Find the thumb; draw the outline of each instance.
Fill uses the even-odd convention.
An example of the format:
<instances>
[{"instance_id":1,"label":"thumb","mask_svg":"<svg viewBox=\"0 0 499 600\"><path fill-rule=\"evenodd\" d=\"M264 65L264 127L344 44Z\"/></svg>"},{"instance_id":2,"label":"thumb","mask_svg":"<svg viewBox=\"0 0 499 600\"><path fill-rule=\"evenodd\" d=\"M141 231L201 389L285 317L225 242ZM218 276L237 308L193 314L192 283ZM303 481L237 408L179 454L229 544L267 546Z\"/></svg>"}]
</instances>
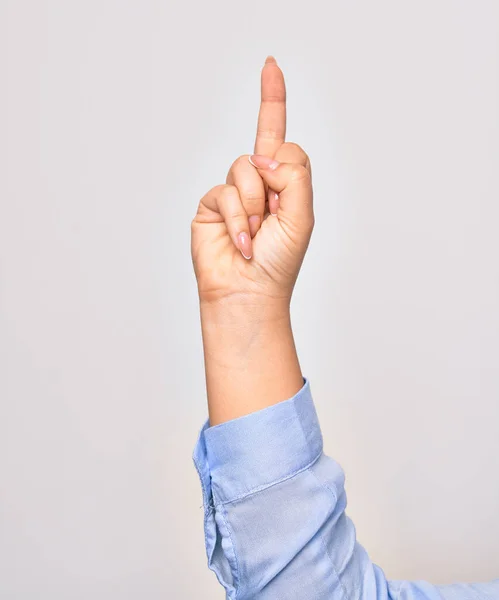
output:
<instances>
[{"instance_id":1,"label":"thumb","mask_svg":"<svg viewBox=\"0 0 499 600\"><path fill-rule=\"evenodd\" d=\"M253 155L249 157L249 161L258 171L263 180L273 190L279 194L279 207L277 215L279 219L283 218L292 220L294 225L313 225L313 192L310 171L303 165L296 163L282 163L263 155Z\"/></svg>"}]
</instances>

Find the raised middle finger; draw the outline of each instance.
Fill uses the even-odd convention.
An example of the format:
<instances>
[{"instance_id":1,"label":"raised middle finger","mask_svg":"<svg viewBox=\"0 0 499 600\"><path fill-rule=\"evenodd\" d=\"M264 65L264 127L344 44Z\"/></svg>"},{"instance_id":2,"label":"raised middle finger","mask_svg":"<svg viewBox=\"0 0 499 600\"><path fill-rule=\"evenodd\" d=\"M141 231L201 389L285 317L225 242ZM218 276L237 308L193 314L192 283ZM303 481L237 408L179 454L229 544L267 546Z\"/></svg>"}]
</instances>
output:
<instances>
[{"instance_id":1,"label":"raised middle finger","mask_svg":"<svg viewBox=\"0 0 499 600\"><path fill-rule=\"evenodd\" d=\"M285 140L286 130L286 88L283 74L274 57L268 56L261 73L261 102L259 112L256 137L254 150L255 154L260 154L273 158L278 149Z\"/></svg>"}]
</instances>

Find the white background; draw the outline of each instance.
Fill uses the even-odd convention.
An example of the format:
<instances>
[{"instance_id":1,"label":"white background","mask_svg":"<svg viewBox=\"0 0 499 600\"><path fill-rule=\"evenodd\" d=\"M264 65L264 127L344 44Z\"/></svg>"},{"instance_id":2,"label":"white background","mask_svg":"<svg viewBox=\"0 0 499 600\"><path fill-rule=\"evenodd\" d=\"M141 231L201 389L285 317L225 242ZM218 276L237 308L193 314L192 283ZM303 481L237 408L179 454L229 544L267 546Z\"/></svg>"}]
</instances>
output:
<instances>
[{"instance_id":1,"label":"white background","mask_svg":"<svg viewBox=\"0 0 499 600\"><path fill-rule=\"evenodd\" d=\"M190 457L198 430L206 417L203 363L196 290L190 256L190 223L201 195L223 180L235 157L251 151L258 107L260 69L267 54L275 54L287 77L290 140L300 143L312 157L317 224L293 300L293 320L303 372L310 379L328 451L347 471L348 512L356 524L359 539L390 578L479 581L499 577L499 26L499 4L495 1L425 1L224 2L0 0L0 595L1 599L222 599L223 591L206 565L202 525L201 490Z\"/></svg>"}]
</instances>

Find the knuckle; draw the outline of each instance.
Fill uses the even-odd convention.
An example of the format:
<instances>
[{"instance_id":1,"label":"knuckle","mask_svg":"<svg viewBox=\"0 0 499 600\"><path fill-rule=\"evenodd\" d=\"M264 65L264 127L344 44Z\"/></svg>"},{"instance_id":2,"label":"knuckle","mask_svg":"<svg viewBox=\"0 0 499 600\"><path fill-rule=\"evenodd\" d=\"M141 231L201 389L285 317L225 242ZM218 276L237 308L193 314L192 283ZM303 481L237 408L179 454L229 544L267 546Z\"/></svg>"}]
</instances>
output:
<instances>
[{"instance_id":1,"label":"knuckle","mask_svg":"<svg viewBox=\"0 0 499 600\"><path fill-rule=\"evenodd\" d=\"M205 194L201 200L202 203L204 199L208 197L219 198L227 184L219 184L214 186Z\"/></svg>"},{"instance_id":2,"label":"knuckle","mask_svg":"<svg viewBox=\"0 0 499 600\"><path fill-rule=\"evenodd\" d=\"M225 183L218 186L216 186L217 193L221 200L226 200L231 198L237 193L237 189L235 185Z\"/></svg>"},{"instance_id":3,"label":"knuckle","mask_svg":"<svg viewBox=\"0 0 499 600\"><path fill-rule=\"evenodd\" d=\"M242 192L242 201L245 206L258 207L265 203L265 198L264 193L252 190L246 190Z\"/></svg>"},{"instance_id":4,"label":"knuckle","mask_svg":"<svg viewBox=\"0 0 499 600\"><path fill-rule=\"evenodd\" d=\"M233 163L231 168L233 169L237 169L244 165L245 167L247 162L250 162L248 160L249 154L244 154L246 155L242 155L235 159Z\"/></svg>"},{"instance_id":5,"label":"knuckle","mask_svg":"<svg viewBox=\"0 0 499 600\"><path fill-rule=\"evenodd\" d=\"M257 137L265 139L275 140L277 139L281 139L281 133L278 129L265 127L258 127L257 132Z\"/></svg>"},{"instance_id":6,"label":"knuckle","mask_svg":"<svg viewBox=\"0 0 499 600\"><path fill-rule=\"evenodd\" d=\"M247 215L245 211L241 208L236 208L238 209L234 209L227 215L227 219L229 219L233 221L242 221L247 219Z\"/></svg>"},{"instance_id":7,"label":"knuckle","mask_svg":"<svg viewBox=\"0 0 499 600\"><path fill-rule=\"evenodd\" d=\"M219 187L217 197L218 195L218 202L221 212L226 216L228 212L232 211L234 206L238 206L240 203L238 194L237 189L234 185L228 184L224 184Z\"/></svg>"},{"instance_id":8,"label":"knuckle","mask_svg":"<svg viewBox=\"0 0 499 600\"><path fill-rule=\"evenodd\" d=\"M285 94L281 93L273 94L269 93L265 93L262 103L276 104L276 103L280 104L284 103L286 99Z\"/></svg>"},{"instance_id":9,"label":"knuckle","mask_svg":"<svg viewBox=\"0 0 499 600\"><path fill-rule=\"evenodd\" d=\"M296 163L292 165L291 170L291 180L295 182L305 182L310 180L310 174L308 170L304 165Z\"/></svg>"},{"instance_id":10,"label":"knuckle","mask_svg":"<svg viewBox=\"0 0 499 600\"><path fill-rule=\"evenodd\" d=\"M299 144L292 142L286 142L282 147L289 155L293 157L292 162L296 162L305 166L309 160L309 158L307 154L304 150Z\"/></svg>"}]
</instances>

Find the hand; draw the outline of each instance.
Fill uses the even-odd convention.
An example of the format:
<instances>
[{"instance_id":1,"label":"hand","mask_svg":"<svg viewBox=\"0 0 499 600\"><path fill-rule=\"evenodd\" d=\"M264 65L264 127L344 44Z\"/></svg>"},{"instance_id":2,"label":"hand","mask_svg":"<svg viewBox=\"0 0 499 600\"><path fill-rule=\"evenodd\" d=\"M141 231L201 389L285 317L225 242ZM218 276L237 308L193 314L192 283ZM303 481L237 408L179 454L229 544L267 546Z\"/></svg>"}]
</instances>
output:
<instances>
[{"instance_id":1,"label":"hand","mask_svg":"<svg viewBox=\"0 0 499 600\"><path fill-rule=\"evenodd\" d=\"M197 280L201 304L218 305L267 306L274 303L281 305L288 304L310 239L314 224L310 162L305 152L297 144L285 143L286 117L286 94L283 74L273 58L269 56L262 71L261 82L261 99L254 156L243 155L232 164L225 183L212 188L200 201L196 215L192 222L192 258Z\"/></svg>"},{"instance_id":2,"label":"hand","mask_svg":"<svg viewBox=\"0 0 499 600\"><path fill-rule=\"evenodd\" d=\"M261 100L254 156L241 156L231 166L225 184L215 187L203 197L192 223L192 257L198 283L210 424L215 425L266 407L291 397L303 386L303 378L293 338L289 308L292 291L308 245L314 224L310 163L305 152L295 144L285 143L286 113L284 78L274 59L269 56L262 71Z\"/></svg>"}]
</instances>

